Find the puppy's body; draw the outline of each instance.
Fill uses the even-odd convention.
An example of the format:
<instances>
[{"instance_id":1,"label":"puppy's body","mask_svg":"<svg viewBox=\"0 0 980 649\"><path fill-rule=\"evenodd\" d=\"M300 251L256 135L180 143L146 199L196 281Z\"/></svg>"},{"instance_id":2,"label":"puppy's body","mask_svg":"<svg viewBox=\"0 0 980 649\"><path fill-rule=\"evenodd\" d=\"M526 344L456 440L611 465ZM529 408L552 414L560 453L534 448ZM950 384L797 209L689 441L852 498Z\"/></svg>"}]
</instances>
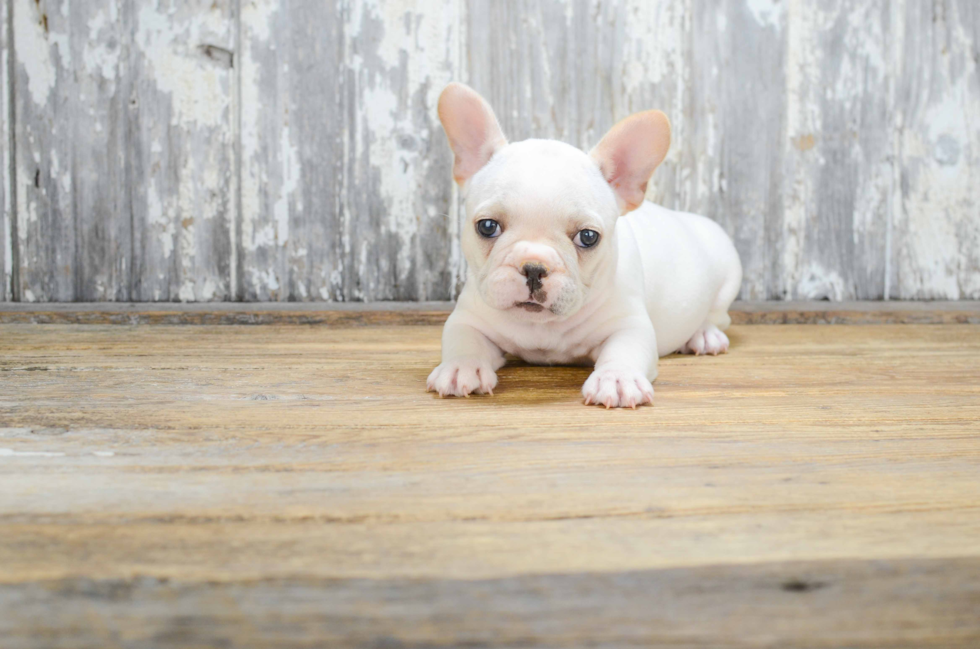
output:
<instances>
[{"instance_id":1,"label":"puppy's body","mask_svg":"<svg viewBox=\"0 0 980 649\"><path fill-rule=\"evenodd\" d=\"M643 271L645 305L657 335L659 356L664 356L683 349L699 330L713 326L723 331L730 323L727 311L741 286L742 270L738 255L730 238L715 222L702 216L672 211L646 201L641 207L620 219L617 229L621 250L631 235L637 246Z\"/></svg>"},{"instance_id":2,"label":"puppy's body","mask_svg":"<svg viewBox=\"0 0 980 649\"><path fill-rule=\"evenodd\" d=\"M468 266L467 282L443 332L443 362L429 375L428 388L446 396L492 392L505 352L540 364L595 364L595 370L582 388L586 403L632 407L652 400L658 357L677 351L714 354L727 351L728 341L722 331L730 322L726 312L741 284L741 267L734 246L721 228L704 217L672 211L642 200L648 178L667 152L670 127L662 113L642 113L618 124L590 154L552 140L530 140L507 145L487 104L470 89L454 83L440 99L440 114L456 156L455 176L465 194L468 222L460 238Z\"/></svg>"}]
</instances>

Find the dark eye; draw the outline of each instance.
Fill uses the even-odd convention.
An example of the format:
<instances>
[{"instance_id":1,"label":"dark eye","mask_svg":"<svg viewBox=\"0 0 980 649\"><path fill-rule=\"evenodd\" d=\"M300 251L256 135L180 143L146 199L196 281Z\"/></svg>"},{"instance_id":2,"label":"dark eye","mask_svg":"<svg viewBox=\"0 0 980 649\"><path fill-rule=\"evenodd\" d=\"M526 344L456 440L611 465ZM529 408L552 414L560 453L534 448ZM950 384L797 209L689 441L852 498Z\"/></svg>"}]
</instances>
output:
<instances>
[{"instance_id":1,"label":"dark eye","mask_svg":"<svg viewBox=\"0 0 980 649\"><path fill-rule=\"evenodd\" d=\"M501 227L497 221L490 219L483 219L478 221L476 225L478 233L485 238L495 238L501 234Z\"/></svg>"},{"instance_id":2,"label":"dark eye","mask_svg":"<svg viewBox=\"0 0 980 649\"><path fill-rule=\"evenodd\" d=\"M590 248L596 245L600 238L599 233L593 230L583 229L577 233L573 239L574 244L582 248Z\"/></svg>"}]
</instances>

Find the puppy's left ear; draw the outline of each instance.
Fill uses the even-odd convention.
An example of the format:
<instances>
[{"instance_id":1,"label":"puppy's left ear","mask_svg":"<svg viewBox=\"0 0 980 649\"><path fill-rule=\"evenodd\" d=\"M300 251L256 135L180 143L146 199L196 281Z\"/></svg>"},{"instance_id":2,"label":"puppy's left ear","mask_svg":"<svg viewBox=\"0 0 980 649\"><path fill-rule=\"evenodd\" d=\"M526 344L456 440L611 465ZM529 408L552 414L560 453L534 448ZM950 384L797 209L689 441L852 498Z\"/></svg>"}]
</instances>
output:
<instances>
[{"instance_id":1,"label":"puppy's left ear","mask_svg":"<svg viewBox=\"0 0 980 649\"><path fill-rule=\"evenodd\" d=\"M663 112L652 110L632 115L615 124L590 153L605 177L616 193L623 215L642 205L650 176L663 160L669 149L671 137L670 122Z\"/></svg>"}]
</instances>

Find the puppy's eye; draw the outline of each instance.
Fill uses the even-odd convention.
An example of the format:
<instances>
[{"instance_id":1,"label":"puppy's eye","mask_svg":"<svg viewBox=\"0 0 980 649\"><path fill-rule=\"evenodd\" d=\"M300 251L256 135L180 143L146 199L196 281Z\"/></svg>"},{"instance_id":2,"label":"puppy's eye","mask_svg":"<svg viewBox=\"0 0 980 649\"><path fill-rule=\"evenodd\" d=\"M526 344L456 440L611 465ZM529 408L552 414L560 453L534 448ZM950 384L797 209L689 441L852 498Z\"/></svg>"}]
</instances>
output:
<instances>
[{"instance_id":1,"label":"puppy's eye","mask_svg":"<svg viewBox=\"0 0 980 649\"><path fill-rule=\"evenodd\" d=\"M580 248L590 248L596 245L600 238L599 233L593 230L583 229L577 233L573 239L573 243Z\"/></svg>"},{"instance_id":2,"label":"puppy's eye","mask_svg":"<svg viewBox=\"0 0 980 649\"><path fill-rule=\"evenodd\" d=\"M477 230L480 235L485 238L497 238L502 232L500 225L497 221L490 219L482 219L477 222L476 225Z\"/></svg>"}]
</instances>

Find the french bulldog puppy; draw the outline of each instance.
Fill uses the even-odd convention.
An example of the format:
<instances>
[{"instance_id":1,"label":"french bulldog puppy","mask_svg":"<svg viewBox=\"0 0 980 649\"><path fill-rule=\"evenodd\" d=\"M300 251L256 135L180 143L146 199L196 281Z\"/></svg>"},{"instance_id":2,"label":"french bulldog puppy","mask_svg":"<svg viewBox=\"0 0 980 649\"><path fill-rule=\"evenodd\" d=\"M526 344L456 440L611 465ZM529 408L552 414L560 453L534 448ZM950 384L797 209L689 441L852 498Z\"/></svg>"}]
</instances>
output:
<instances>
[{"instance_id":1,"label":"french bulldog puppy","mask_svg":"<svg viewBox=\"0 0 980 649\"><path fill-rule=\"evenodd\" d=\"M588 154L560 141L533 139L508 144L488 103L469 87L454 82L442 92L437 109L455 158L453 172L465 201L466 214L460 244L468 264L466 283L442 334L442 363L429 374L426 387L442 396L491 395L506 352L536 364L595 364L582 389L585 404L632 408L652 401L659 357L673 353L716 354L728 351L728 309L740 289L742 266L731 240L719 226L705 217L672 211L644 200L648 179L667 154L670 142L669 120L659 110L637 113L616 124Z\"/></svg>"}]
</instances>

